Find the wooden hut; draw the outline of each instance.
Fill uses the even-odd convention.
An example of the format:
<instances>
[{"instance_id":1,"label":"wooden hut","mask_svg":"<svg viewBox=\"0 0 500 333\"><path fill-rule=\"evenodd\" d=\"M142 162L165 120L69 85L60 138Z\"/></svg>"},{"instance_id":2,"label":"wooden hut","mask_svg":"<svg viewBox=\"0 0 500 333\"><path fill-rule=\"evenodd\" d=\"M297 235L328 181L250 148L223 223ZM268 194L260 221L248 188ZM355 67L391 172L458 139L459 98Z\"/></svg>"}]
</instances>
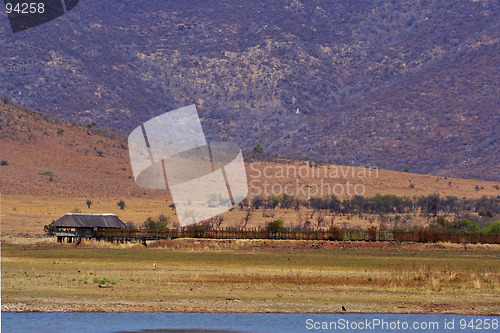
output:
<instances>
[{"instance_id":1,"label":"wooden hut","mask_svg":"<svg viewBox=\"0 0 500 333\"><path fill-rule=\"evenodd\" d=\"M83 238L92 238L97 228L116 229L123 229L127 227L118 217L113 214L90 214L68 213L53 223L53 226L56 228L55 233L58 242L62 242L66 238L70 243L74 240L78 242Z\"/></svg>"}]
</instances>

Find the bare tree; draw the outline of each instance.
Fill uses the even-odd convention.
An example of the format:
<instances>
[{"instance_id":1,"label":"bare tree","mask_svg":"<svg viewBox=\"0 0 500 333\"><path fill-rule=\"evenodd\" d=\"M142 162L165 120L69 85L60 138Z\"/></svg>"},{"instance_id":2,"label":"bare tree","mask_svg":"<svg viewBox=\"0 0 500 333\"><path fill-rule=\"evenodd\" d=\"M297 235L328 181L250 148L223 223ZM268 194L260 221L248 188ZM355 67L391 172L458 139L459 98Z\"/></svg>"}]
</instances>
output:
<instances>
[{"instance_id":1,"label":"bare tree","mask_svg":"<svg viewBox=\"0 0 500 333\"><path fill-rule=\"evenodd\" d=\"M122 200L120 200L117 204L120 208L122 211L125 207L125 202Z\"/></svg>"}]
</instances>

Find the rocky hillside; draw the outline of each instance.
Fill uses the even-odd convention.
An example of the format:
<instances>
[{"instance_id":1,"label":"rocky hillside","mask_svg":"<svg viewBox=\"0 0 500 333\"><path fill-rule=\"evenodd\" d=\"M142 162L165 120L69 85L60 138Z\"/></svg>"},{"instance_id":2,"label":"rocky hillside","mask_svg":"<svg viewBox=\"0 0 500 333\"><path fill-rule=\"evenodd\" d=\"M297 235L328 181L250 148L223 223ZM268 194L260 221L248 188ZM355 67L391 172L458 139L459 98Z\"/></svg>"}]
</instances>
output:
<instances>
[{"instance_id":1,"label":"rocky hillside","mask_svg":"<svg viewBox=\"0 0 500 333\"><path fill-rule=\"evenodd\" d=\"M11 105L7 105L0 101L0 193L4 199L21 196L50 198L54 200L77 198L107 198L133 200L139 199L164 201L170 197L169 193L161 190L145 190L135 185L130 164L127 143L123 138L94 127L79 126L63 121L47 117L38 112L27 112ZM377 193L390 194L412 198L437 193L442 197L457 196L470 198L493 197L500 195L499 182L459 179L381 170L371 172L346 166L328 165L328 174L318 167L300 171L303 176L295 177L293 173L283 175L279 170L287 170L292 162L297 170L305 167L305 162L282 161L286 164L257 161L251 165L247 163L247 171L249 186L249 198L258 195L266 196L271 188L263 186L267 182L280 188L286 188L287 184L299 184L296 190L293 186L290 193L299 196L312 184L320 189L322 182L339 186L354 195L354 184L362 184L365 191L364 196L372 196ZM338 197L342 199L349 197L346 191ZM325 192L321 195L328 196L333 193ZM116 201L112 204L116 209Z\"/></svg>"},{"instance_id":2,"label":"rocky hillside","mask_svg":"<svg viewBox=\"0 0 500 333\"><path fill-rule=\"evenodd\" d=\"M99 125L128 131L150 118L177 107L195 103L198 107L205 130L210 139L234 140L248 151L259 142L266 152L328 161L341 164L372 165L401 172L406 165L413 172L496 180L500 179L498 160L500 153L499 123L500 4L494 0L460 1L329 1L267 0L245 1L161 1L85 0L66 15L45 25L12 35L6 17L0 17L0 81L0 93L18 103L85 124L94 121Z\"/></svg>"}]
</instances>

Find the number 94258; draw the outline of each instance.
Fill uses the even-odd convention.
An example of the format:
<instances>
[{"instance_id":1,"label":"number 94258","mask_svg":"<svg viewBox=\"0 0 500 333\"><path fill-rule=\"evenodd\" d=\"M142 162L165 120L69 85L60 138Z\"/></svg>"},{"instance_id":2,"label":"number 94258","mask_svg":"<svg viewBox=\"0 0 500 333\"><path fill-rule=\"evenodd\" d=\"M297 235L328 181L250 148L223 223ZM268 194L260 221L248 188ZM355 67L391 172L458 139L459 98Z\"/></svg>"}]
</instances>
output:
<instances>
[{"instance_id":1,"label":"number 94258","mask_svg":"<svg viewBox=\"0 0 500 333\"><path fill-rule=\"evenodd\" d=\"M499 320L495 318L493 319L488 318L484 319L479 318L477 319L469 319L471 320L462 319L459 321L460 329L462 330L466 329L473 330L488 330L492 329L494 330L498 330L499 326Z\"/></svg>"},{"instance_id":2,"label":"number 94258","mask_svg":"<svg viewBox=\"0 0 500 333\"><path fill-rule=\"evenodd\" d=\"M6 3L5 7L6 9L7 14L15 13L22 14L43 14L45 11L45 4L43 3L39 3L33 2L35 3L18 3L14 5L11 3Z\"/></svg>"}]
</instances>

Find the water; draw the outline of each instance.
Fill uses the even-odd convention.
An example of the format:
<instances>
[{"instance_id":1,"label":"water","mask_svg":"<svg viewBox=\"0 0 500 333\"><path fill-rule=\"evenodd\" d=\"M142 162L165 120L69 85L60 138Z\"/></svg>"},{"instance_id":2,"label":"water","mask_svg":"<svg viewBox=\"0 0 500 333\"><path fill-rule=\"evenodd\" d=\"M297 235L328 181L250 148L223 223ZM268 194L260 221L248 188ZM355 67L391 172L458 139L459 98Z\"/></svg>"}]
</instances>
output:
<instances>
[{"instance_id":1,"label":"water","mask_svg":"<svg viewBox=\"0 0 500 333\"><path fill-rule=\"evenodd\" d=\"M1 324L2 332L104 332L140 332L146 330L158 330L157 332L257 332L261 333L288 332L292 333L299 332L476 332L500 332L499 323L500 317L450 315L392 314L248 314L226 313L7 313L3 312L1 316ZM404 323L409 325L409 329L404 329ZM338 325L336 330L334 324Z\"/></svg>"}]
</instances>

